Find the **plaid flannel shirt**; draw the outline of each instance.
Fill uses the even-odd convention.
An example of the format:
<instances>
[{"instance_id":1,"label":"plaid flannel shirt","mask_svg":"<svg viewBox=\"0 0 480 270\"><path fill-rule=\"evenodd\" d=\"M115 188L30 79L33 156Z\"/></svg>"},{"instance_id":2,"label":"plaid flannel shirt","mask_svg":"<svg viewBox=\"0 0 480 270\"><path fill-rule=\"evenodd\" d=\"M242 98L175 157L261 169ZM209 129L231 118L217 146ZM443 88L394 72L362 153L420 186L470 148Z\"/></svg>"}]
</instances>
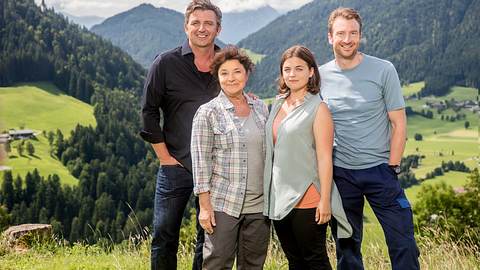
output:
<instances>
[{"instance_id":1,"label":"plaid flannel shirt","mask_svg":"<svg viewBox=\"0 0 480 270\"><path fill-rule=\"evenodd\" d=\"M194 191L195 195L206 192L210 192L210 199L215 211L220 211L235 217L240 215L245 197L247 181L248 164L247 155L247 140L240 122L239 118L235 116L234 107L222 91L218 96L198 109L194 117L192 129L191 152L193 167ZM264 134L266 121L268 117L268 109L260 99L254 100L244 94L249 105L257 126ZM265 154L265 141L262 148L257 150Z\"/></svg>"}]
</instances>

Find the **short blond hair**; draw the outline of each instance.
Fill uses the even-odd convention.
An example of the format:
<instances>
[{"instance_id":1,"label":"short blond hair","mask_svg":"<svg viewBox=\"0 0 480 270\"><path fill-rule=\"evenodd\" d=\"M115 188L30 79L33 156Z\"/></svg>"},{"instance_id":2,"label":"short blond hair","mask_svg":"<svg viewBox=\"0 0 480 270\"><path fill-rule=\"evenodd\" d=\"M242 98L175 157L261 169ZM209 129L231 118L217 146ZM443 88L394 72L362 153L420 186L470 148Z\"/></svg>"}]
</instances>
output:
<instances>
[{"instance_id":1,"label":"short blond hair","mask_svg":"<svg viewBox=\"0 0 480 270\"><path fill-rule=\"evenodd\" d=\"M328 21L328 32L333 35L332 30L333 24L336 18L341 17L342 17L348 20L355 19L358 23L360 27L360 33L362 33L362 20L360 15L356 9L351 8L340 7L331 12Z\"/></svg>"}]
</instances>

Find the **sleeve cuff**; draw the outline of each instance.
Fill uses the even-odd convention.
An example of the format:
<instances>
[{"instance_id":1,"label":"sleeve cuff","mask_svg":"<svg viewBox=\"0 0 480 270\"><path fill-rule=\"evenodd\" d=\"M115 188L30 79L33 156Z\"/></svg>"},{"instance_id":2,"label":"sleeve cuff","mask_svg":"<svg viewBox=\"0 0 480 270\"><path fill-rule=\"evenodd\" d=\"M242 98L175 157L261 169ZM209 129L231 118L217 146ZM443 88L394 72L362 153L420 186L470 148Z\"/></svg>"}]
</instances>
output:
<instances>
[{"instance_id":1,"label":"sleeve cuff","mask_svg":"<svg viewBox=\"0 0 480 270\"><path fill-rule=\"evenodd\" d=\"M153 144L160 143L164 142L165 141L163 133L151 133L144 130L143 130L139 132L139 134L143 140Z\"/></svg>"},{"instance_id":2,"label":"sleeve cuff","mask_svg":"<svg viewBox=\"0 0 480 270\"><path fill-rule=\"evenodd\" d=\"M208 192L210 191L210 187L207 185L198 185L200 186L195 185L193 191L195 196L197 196L201 193Z\"/></svg>"}]
</instances>

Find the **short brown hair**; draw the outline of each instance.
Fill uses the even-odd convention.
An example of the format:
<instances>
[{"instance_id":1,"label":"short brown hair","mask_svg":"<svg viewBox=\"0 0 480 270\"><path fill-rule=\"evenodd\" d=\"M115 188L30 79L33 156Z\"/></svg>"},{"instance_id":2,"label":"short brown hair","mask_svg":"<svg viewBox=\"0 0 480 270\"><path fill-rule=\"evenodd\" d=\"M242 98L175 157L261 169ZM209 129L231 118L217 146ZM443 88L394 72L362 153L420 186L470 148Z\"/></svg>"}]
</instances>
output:
<instances>
[{"instance_id":1,"label":"short brown hair","mask_svg":"<svg viewBox=\"0 0 480 270\"><path fill-rule=\"evenodd\" d=\"M308 80L307 91L313 94L319 93L320 89L320 76L315 58L313 54L307 47L300 45L295 45L286 50L282 55L280 65L280 75L278 81L279 94L290 94L290 89L286 84L283 78L283 66L286 60L293 57L297 57L301 59L307 63L309 69L313 68L314 72L313 76Z\"/></svg>"},{"instance_id":2,"label":"short brown hair","mask_svg":"<svg viewBox=\"0 0 480 270\"><path fill-rule=\"evenodd\" d=\"M214 12L216 16L217 24L217 26L221 26L222 14L222 13L219 7L215 5L209 0L192 0L187 7L185 13L185 19L184 24L187 25L189 20L190 15L196 10L210 10Z\"/></svg>"},{"instance_id":3,"label":"short brown hair","mask_svg":"<svg viewBox=\"0 0 480 270\"><path fill-rule=\"evenodd\" d=\"M228 45L216 53L213 61L211 65L211 73L214 77L218 79L218 70L222 64L229 60L238 60L242 64L246 71L249 75L253 70L254 64L247 54L242 51L237 47L233 45Z\"/></svg>"},{"instance_id":4,"label":"short brown hair","mask_svg":"<svg viewBox=\"0 0 480 270\"><path fill-rule=\"evenodd\" d=\"M340 8L338 8L331 12L328 21L328 32L333 35L332 30L333 24L336 18L338 17L342 17L348 20L355 19L358 23L360 27L360 35L362 32L362 20L358 11L352 8L338 7Z\"/></svg>"}]
</instances>

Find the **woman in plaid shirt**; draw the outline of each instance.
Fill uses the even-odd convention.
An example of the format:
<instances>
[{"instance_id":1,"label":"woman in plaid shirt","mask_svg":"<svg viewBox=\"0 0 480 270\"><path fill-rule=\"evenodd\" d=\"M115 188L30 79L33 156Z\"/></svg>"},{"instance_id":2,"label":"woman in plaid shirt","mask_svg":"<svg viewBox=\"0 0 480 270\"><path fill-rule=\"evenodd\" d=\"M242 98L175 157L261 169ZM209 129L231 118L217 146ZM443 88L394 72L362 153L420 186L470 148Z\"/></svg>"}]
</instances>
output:
<instances>
[{"instance_id":1,"label":"woman in plaid shirt","mask_svg":"<svg viewBox=\"0 0 480 270\"><path fill-rule=\"evenodd\" d=\"M249 98L243 91L253 67L252 61L235 46L227 46L216 55L212 64L212 73L218 80L222 89L219 95L211 101L201 106L193 119L191 151L193 165L194 193L199 197L200 205L199 221L205 233L203 269L231 269L236 255L237 261L237 269L262 269L266 256L269 239L270 222L263 214L263 177L265 150L265 125L268 114L267 108L261 100Z\"/></svg>"}]
</instances>

